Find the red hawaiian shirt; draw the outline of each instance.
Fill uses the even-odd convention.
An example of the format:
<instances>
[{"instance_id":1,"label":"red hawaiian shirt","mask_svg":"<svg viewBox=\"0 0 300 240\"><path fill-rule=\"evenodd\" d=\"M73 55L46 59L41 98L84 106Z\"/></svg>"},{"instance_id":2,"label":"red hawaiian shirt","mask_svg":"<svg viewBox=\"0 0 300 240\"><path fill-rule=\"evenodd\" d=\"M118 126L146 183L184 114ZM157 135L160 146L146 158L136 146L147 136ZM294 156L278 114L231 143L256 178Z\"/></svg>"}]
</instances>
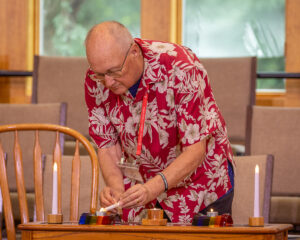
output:
<instances>
[{"instance_id":1,"label":"red hawaiian shirt","mask_svg":"<svg viewBox=\"0 0 300 240\"><path fill-rule=\"evenodd\" d=\"M144 70L136 96L134 99L129 91L120 96L120 101L118 106L118 96L113 93L101 84L94 81L94 73L88 69L85 81L85 94L89 115L89 134L100 149L116 144L120 140L123 145L127 161L141 160L139 170L144 181L148 180L167 167L180 153L180 149L198 142L206 137L207 144L205 160L199 167L175 187L160 195L157 199L172 222L191 223L193 216L201 210L225 194L232 187L229 178L227 160L233 161L232 153L228 139L224 120L215 101L206 71L194 53L188 48L174 44L156 41L134 39L142 50L144 59ZM143 96L144 96L149 85L148 102L142 142L142 152L139 158L136 154L137 140ZM124 210L123 215L125 221L140 221L143 213L143 207ZM126 190L137 181L124 176L124 182Z\"/></svg>"}]
</instances>

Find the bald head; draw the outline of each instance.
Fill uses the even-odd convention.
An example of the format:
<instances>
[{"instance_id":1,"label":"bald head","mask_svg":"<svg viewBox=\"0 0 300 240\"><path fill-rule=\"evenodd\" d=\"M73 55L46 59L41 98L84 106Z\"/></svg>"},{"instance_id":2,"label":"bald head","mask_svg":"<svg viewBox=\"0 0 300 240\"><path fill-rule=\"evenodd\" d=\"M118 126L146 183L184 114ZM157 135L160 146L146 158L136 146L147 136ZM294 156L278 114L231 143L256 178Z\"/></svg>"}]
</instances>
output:
<instances>
[{"instance_id":1,"label":"bald head","mask_svg":"<svg viewBox=\"0 0 300 240\"><path fill-rule=\"evenodd\" d=\"M96 44L97 45L101 45L103 47L108 48L112 46L122 52L127 50L130 45L133 41L133 39L130 33L126 27L122 24L118 22L114 21L106 21L108 22L103 22L99 24L98 24L91 28L86 37L85 43L87 54L88 56L88 50L97 48Z\"/></svg>"},{"instance_id":2,"label":"bald head","mask_svg":"<svg viewBox=\"0 0 300 240\"><path fill-rule=\"evenodd\" d=\"M87 59L91 67L99 66L104 69L120 63L120 58L122 58L132 43L133 39L130 33L126 27L120 23L115 21L107 21L94 26L88 33L85 42Z\"/></svg>"}]
</instances>

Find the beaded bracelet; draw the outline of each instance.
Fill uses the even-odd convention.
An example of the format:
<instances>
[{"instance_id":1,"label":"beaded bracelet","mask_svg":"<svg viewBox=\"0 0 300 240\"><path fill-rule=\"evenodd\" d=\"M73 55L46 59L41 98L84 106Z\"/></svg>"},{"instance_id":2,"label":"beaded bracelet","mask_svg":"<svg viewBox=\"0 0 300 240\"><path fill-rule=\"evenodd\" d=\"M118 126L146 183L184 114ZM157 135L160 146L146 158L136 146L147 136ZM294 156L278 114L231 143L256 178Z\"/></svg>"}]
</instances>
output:
<instances>
[{"instance_id":1,"label":"beaded bracelet","mask_svg":"<svg viewBox=\"0 0 300 240\"><path fill-rule=\"evenodd\" d=\"M168 183L163 173L161 172L160 172L156 174L161 176L165 186L165 193L168 189Z\"/></svg>"}]
</instances>

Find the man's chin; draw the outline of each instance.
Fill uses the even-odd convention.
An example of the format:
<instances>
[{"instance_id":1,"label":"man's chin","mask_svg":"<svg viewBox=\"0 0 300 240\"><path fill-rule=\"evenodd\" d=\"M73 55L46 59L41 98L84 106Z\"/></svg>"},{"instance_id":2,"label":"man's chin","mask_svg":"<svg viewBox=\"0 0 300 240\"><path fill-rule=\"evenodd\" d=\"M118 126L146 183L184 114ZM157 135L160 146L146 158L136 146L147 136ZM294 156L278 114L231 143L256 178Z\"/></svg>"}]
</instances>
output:
<instances>
[{"instance_id":1,"label":"man's chin","mask_svg":"<svg viewBox=\"0 0 300 240\"><path fill-rule=\"evenodd\" d=\"M112 91L112 92L117 95L121 95L125 93L127 90L125 87L118 87L110 90Z\"/></svg>"}]
</instances>

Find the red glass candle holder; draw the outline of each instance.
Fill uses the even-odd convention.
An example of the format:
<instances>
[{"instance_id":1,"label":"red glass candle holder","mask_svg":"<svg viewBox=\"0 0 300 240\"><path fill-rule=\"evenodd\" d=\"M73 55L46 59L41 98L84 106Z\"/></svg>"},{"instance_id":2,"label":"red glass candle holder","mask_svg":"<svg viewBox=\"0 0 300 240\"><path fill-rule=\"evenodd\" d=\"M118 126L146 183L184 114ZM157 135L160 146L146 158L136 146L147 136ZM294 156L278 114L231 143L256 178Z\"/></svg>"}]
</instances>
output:
<instances>
[{"instance_id":1,"label":"red glass candle holder","mask_svg":"<svg viewBox=\"0 0 300 240\"><path fill-rule=\"evenodd\" d=\"M221 216L221 220L219 225L222 227L227 226L231 226L233 225L233 221L231 215L229 214L224 214L222 215Z\"/></svg>"},{"instance_id":2,"label":"red glass candle holder","mask_svg":"<svg viewBox=\"0 0 300 240\"><path fill-rule=\"evenodd\" d=\"M95 224L100 225L109 225L111 224L111 220L109 216L98 216L97 219L97 223Z\"/></svg>"}]
</instances>

